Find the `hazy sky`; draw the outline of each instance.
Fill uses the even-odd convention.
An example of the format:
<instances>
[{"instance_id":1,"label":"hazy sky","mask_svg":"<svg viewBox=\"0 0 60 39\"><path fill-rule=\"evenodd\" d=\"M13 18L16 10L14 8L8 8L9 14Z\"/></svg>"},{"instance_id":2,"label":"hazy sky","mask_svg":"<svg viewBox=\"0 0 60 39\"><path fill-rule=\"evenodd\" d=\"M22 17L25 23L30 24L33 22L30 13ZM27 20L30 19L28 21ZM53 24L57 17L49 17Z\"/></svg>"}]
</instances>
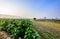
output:
<instances>
[{"instance_id":1,"label":"hazy sky","mask_svg":"<svg viewBox=\"0 0 60 39\"><path fill-rule=\"evenodd\" d=\"M21 17L34 18L32 17L41 18L45 17L50 18L57 18L55 17L60 18L60 0L0 0L0 14L14 15L21 16Z\"/></svg>"}]
</instances>

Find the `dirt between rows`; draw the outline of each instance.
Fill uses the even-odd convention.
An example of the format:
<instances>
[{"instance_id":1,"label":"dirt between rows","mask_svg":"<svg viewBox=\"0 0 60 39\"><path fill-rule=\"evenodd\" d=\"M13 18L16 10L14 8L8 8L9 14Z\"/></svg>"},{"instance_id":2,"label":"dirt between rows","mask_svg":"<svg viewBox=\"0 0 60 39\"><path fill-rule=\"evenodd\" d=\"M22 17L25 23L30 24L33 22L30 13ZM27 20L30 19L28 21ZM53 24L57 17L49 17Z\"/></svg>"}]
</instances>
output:
<instances>
[{"instance_id":1,"label":"dirt between rows","mask_svg":"<svg viewBox=\"0 0 60 39\"><path fill-rule=\"evenodd\" d=\"M9 34L4 31L0 31L0 39L15 39L10 36L9 35Z\"/></svg>"}]
</instances>

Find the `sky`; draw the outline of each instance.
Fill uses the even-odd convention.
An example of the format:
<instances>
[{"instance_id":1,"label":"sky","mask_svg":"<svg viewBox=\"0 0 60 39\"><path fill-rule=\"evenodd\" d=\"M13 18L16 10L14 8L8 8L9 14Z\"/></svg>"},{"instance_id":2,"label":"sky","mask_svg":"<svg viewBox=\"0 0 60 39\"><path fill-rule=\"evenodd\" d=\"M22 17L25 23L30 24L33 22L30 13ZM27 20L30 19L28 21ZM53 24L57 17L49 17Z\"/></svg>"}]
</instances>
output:
<instances>
[{"instance_id":1,"label":"sky","mask_svg":"<svg viewBox=\"0 0 60 39\"><path fill-rule=\"evenodd\" d=\"M59 18L60 20L60 0L0 0L0 14L11 15L19 16L29 18L35 18L33 17L38 18L45 18L43 17L50 18Z\"/></svg>"}]
</instances>

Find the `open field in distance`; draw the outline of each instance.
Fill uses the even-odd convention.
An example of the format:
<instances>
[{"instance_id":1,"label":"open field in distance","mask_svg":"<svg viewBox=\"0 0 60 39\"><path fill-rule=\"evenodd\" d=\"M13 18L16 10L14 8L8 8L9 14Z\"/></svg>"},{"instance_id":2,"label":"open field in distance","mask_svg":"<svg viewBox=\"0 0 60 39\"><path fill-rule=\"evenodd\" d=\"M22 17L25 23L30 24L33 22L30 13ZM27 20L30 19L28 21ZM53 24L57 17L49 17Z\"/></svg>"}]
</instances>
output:
<instances>
[{"instance_id":1,"label":"open field in distance","mask_svg":"<svg viewBox=\"0 0 60 39\"><path fill-rule=\"evenodd\" d=\"M43 39L60 39L60 20L56 20L58 21L54 20L49 21L47 20L41 21L43 20L38 20L36 21L32 20L33 24L34 24L33 28L37 30L42 38Z\"/></svg>"}]
</instances>

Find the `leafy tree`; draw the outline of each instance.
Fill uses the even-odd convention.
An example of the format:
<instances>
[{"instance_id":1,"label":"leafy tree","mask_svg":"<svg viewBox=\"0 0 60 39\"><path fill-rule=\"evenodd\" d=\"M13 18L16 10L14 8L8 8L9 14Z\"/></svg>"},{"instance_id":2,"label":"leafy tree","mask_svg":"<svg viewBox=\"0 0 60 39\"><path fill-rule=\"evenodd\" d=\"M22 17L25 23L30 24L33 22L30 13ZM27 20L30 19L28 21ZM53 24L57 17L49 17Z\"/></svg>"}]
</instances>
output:
<instances>
[{"instance_id":1,"label":"leafy tree","mask_svg":"<svg viewBox=\"0 0 60 39\"><path fill-rule=\"evenodd\" d=\"M36 18L33 18L33 20L36 20Z\"/></svg>"}]
</instances>

